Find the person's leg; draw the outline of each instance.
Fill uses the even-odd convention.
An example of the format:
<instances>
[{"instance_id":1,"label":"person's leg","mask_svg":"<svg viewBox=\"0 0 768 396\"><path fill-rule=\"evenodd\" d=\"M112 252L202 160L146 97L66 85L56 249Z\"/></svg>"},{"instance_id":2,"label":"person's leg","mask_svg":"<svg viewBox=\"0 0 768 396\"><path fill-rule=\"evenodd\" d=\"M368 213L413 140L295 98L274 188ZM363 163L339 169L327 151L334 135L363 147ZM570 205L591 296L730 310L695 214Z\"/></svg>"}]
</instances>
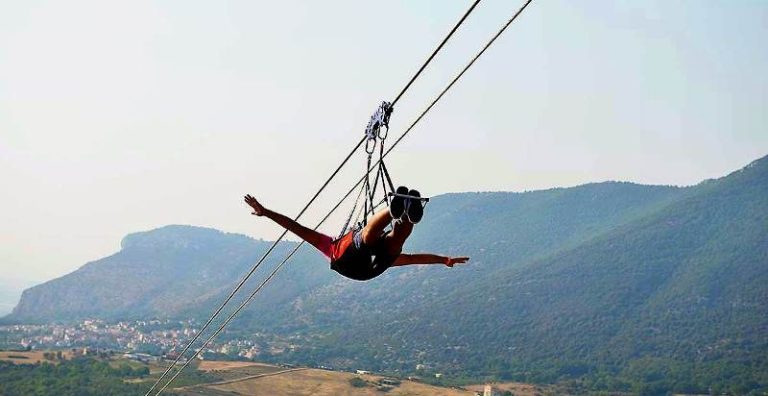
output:
<instances>
[{"instance_id":1,"label":"person's leg","mask_svg":"<svg viewBox=\"0 0 768 396\"><path fill-rule=\"evenodd\" d=\"M384 209L375 214L369 219L367 224L362 231L362 237L363 241L366 245L373 246L381 236L384 230L392 221L392 217L388 209Z\"/></svg>"},{"instance_id":2,"label":"person's leg","mask_svg":"<svg viewBox=\"0 0 768 396\"><path fill-rule=\"evenodd\" d=\"M403 247L405 242L412 232L413 230L414 224L407 222L401 222L396 224L395 225L391 233L386 236L385 241L388 250L390 254L397 254L401 253Z\"/></svg>"},{"instance_id":3,"label":"person's leg","mask_svg":"<svg viewBox=\"0 0 768 396\"><path fill-rule=\"evenodd\" d=\"M303 240L315 247L327 256L330 257L330 248L333 240L334 239L326 235L308 228L289 218L283 215L273 211L265 209L264 215L289 231L293 233Z\"/></svg>"},{"instance_id":4,"label":"person's leg","mask_svg":"<svg viewBox=\"0 0 768 396\"><path fill-rule=\"evenodd\" d=\"M403 246L405 242L412 232L415 223L418 223L423 215L423 208L420 200L408 198L407 211L407 221L403 221L395 224L391 233L387 235L385 243L390 254L397 254L401 253ZM415 197L420 197L420 193L416 190L409 190L408 195Z\"/></svg>"},{"instance_id":5,"label":"person's leg","mask_svg":"<svg viewBox=\"0 0 768 396\"><path fill-rule=\"evenodd\" d=\"M371 217L367 225L362 231L363 242L370 246L374 246L382 235L384 230L391 223L392 218L388 210L382 210ZM396 222L392 231L386 238L387 250L394 254L400 252L405 241L411 233L413 229L413 224L406 222Z\"/></svg>"},{"instance_id":6,"label":"person's leg","mask_svg":"<svg viewBox=\"0 0 768 396\"><path fill-rule=\"evenodd\" d=\"M402 197L395 196L389 204L389 208L381 211L373 215L362 232L362 239L364 243L370 246L374 245L382 235L385 228L392 222L394 218L401 219L406 210L407 200ZM396 192L403 195L407 194L409 190L404 185L397 188Z\"/></svg>"}]
</instances>

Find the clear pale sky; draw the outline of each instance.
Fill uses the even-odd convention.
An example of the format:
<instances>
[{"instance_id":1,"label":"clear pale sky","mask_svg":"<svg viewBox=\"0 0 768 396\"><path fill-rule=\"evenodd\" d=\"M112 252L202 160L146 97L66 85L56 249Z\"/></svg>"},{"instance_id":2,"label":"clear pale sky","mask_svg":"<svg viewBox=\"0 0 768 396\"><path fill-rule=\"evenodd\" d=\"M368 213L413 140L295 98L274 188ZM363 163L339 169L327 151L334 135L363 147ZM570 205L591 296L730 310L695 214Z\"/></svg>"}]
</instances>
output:
<instances>
[{"instance_id":1,"label":"clear pale sky","mask_svg":"<svg viewBox=\"0 0 768 396\"><path fill-rule=\"evenodd\" d=\"M420 0L404 1L66 1L33 0L0 2L0 278L42 281L71 271L87 262L115 252L123 235L169 224L194 224L273 240L280 232L274 225L251 217L240 198L248 191L275 209L293 215L359 138L369 116L381 100L391 100L468 6L470 1ZM390 157L389 165L398 182L418 187L427 195L458 191L520 191L609 180L685 185L724 175L768 153L768 77L768 1L658 1L537 0ZM520 5L518 0L485 0L394 111L391 132L396 136ZM358 158L305 219L312 224L362 170L362 158ZM324 229L336 233L338 222Z\"/></svg>"}]
</instances>

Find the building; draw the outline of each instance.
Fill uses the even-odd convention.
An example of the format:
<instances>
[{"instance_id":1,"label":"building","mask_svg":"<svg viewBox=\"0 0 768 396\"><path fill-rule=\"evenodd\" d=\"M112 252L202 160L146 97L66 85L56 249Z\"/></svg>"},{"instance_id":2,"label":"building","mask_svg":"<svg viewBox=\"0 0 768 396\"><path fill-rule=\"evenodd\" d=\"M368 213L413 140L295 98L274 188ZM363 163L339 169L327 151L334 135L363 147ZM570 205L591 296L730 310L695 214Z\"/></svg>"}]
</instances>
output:
<instances>
[{"instance_id":1,"label":"building","mask_svg":"<svg viewBox=\"0 0 768 396\"><path fill-rule=\"evenodd\" d=\"M393 378L384 378L379 381L380 384L388 386L397 386L401 384L401 381L397 379Z\"/></svg>"},{"instance_id":2,"label":"building","mask_svg":"<svg viewBox=\"0 0 768 396\"><path fill-rule=\"evenodd\" d=\"M486 384L484 388L483 396L498 396L498 394L492 386L493 385L487 384Z\"/></svg>"}]
</instances>

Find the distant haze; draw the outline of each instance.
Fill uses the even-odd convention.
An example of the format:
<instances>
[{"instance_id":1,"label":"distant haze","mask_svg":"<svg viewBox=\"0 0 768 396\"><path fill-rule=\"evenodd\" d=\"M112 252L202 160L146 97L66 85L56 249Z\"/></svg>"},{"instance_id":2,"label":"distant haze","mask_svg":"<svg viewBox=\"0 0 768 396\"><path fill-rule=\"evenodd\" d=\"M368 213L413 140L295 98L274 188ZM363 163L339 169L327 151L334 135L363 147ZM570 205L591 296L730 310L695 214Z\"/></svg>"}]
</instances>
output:
<instances>
[{"instance_id":1,"label":"distant haze","mask_svg":"<svg viewBox=\"0 0 768 396\"><path fill-rule=\"evenodd\" d=\"M0 279L48 279L71 271L88 261L116 252L123 235L168 224L194 224L273 240L279 232L273 224L250 217L240 198L249 191L273 208L293 215L354 144L379 101L392 99L468 6L465 1L315 2L307 1L155 2L53 1L2 2L0 12ZM451 191L526 190L610 180L685 185L722 175L768 153L768 115L766 108L768 57L768 2L560 1L536 1L396 150L388 163L398 183L418 187L429 196ZM517 8L519 1L485 0L400 103L393 114L392 134L398 136L427 103ZM363 170L359 156L306 217L313 224ZM324 230L335 234L338 220Z\"/></svg>"},{"instance_id":2,"label":"distant haze","mask_svg":"<svg viewBox=\"0 0 768 396\"><path fill-rule=\"evenodd\" d=\"M3 276L0 280L0 317L10 313L19 301L21 294L24 289L34 285L36 282L24 279L17 279L8 277L8 274L3 274Z\"/></svg>"}]
</instances>

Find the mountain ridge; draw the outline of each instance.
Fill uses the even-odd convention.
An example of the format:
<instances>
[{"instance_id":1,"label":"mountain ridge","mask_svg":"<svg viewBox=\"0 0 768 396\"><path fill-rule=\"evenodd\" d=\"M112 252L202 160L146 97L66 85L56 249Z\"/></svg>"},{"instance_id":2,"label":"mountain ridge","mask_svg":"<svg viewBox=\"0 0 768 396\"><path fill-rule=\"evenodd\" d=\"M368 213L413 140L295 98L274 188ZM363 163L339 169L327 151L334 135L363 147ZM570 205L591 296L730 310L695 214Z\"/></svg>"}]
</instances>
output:
<instances>
[{"instance_id":1,"label":"mountain ridge","mask_svg":"<svg viewBox=\"0 0 768 396\"><path fill-rule=\"evenodd\" d=\"M304 249L231 325L240 333L250 331L311 335L311 341L279 357L287 361L343 367L362 366L377 370L411 372L417 363L456 377L484 375L499 379L551 382L578 378L591 389L629 389L630 383L660 384L653 373L664 372L666 390L689 391L728 381L768 385L768 313L764 303L768 297L768 156L726 175L687 187L641 185L623 182L607 182L522 193L452 193L433 197L423 221L409 240L405 250L472 256L470 264L449 269L436 266L393 268L370 282L347 281L328 269L327 261L311 249ZM125 237L119 253L90 264L90 268L111 269L123 264L137 273L122 272L121 280L164 277L187 283L198 292L168 291L167 285L157 282L142 286L147 296L120 294L131 302L123 305L110 300L103 289L95 294L84 293L71 284L88 280L91 270L84 267L67 276L65 284L30 289L8 320L30 320L90 316L193 316L205 318L263 251L267 242L211 230L173 226ZM284 242L256 278L269 271L294 243ZM75 302L85 300L98 303L85 308Z\"/></svg>"}]
</instances>

